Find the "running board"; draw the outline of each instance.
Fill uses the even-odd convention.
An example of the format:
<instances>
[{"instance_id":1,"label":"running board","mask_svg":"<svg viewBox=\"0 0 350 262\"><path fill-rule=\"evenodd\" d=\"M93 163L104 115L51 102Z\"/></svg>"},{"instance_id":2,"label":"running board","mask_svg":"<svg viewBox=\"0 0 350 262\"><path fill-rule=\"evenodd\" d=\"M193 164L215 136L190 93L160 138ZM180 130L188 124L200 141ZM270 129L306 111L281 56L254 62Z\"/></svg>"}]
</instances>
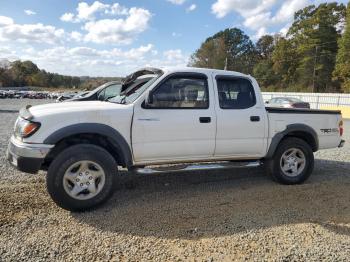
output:
<instances>
[{"instance_id":1,"label":"running board","mask_svg":"<svg viewBox=\"0 0 350 262\"><path fill-rule=\"evenodd\" d=\"M188 164L186 165L182 164L166 166L158 166L141 168L137 168L135 171L140 174L150 174L170 172L185 171L191 171L206 170L219 169L240 168L244 168L257 167L261 165L261 161L255 161L251 162L226 162L208 163L204 163Z\"/></svg>"}]
</instances>

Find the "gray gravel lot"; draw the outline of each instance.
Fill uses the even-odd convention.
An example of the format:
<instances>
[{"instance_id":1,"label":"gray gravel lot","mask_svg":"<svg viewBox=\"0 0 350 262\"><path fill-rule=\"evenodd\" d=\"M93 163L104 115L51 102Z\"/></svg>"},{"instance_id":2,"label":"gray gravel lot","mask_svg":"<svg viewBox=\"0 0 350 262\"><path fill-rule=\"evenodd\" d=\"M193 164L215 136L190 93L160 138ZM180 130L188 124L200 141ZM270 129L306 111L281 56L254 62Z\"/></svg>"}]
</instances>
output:
<instances>
[{"instance_id":1,"label":"gray gravel lot","mask_svg":"<svg viewBox=\"0 0 350 262\"><path fill-rule=\"evenodd\" d=\"M349 261L350 253L350 147L348 142L344 148L316 152L315 172L305 184L294 186L282 186L271 181L259 168L183 173L171 173L128 178L124 175L124 183L115 193L109 202L97 210L85 213L73 213L65 211L55 206L45 191L45 172L35 175L29 175L14 170L5 160L4 155L16 116L16 113L1 113L5 109L17 110L19 106L8 100L0 100L0 179L0 261L44 261L48 260L71 261L103 260L122 261L180 261L184 260L195 261L267 260L286 261ZM345 139L350 141L350 122L345 122ZM30 100L31 105L39 101Z\"/></svg>"},{"instance_id":2,"label":"gray gravel lot","mask_svg":"<svg viewBox=\"0 0 350 262\"><path fill-rule=\"evenodd\" d=\"M37 105L41 104L52 103L56 101L53 98L52 100L46 99L0 99L0 112L5 110L14 111L18 110L23 107L27 105Z\"/></svg>"}]
</instances>

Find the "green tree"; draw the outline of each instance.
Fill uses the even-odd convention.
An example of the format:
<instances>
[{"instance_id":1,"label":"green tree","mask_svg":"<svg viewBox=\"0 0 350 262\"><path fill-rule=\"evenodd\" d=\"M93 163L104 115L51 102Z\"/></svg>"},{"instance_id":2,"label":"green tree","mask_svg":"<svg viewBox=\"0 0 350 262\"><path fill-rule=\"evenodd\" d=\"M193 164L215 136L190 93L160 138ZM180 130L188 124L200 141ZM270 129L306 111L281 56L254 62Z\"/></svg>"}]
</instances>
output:
<instances>
[{"instance_id":1,"label":"green tree","mask_svg":"<svg viewBox=\"0 0 350 262\"><path fill-rule=\"evenodd\" d=\"M219 32L212 36L206 39L199 49L192 55L189 65L199 67L208 67L220 69L224 69L225 63L227 58L227 69L247 73L252 73L254 65L257 60L257 54L253 43L247 35L241 30L237 28L230 28Z\"/></svg>"},{"instance_id":2,"label":"green tree","mask_svg":"<svg viewBox=\"0 0 350 262\"><path fill-rule=\"evenodd\" d=\"M9 74L9 70L8 70L5 68L0 68L0 86L5 87L9 86L13 86L13 81L11 75Z\"/></svg>"},{"instance_id":3,"label":"green tree","mask_svg":"<svg viewBox=\"0 0 350 262\"><path fill-rule=\"evenodd\" d=\"M275 46L275 41L273 36L269 35L264 35L257 41L256 45L256 49L258 56L259 61L255 64L253 72L254 77L258 80L261 87L266 88L270 87L276 84L279 80L278 76L273 69L273 65L272 56Z\"/></svg>"},{"instance_id":4,"label":"green tree","mask_svg":"<svg viewBox=\"0 0 350 262\"><path fill-rule=\"evenodd\" d=\"M11 63L11 67L9 70L9 72L13 80L15 86L31 85L32 84L31 77L31 75L36 73L40 70L38 68L33 62L29 61L25 61L23 62L18 60Z\"/></svg>"},{"instance_id":5,"label":"green tree","mask_svg":"<svg viewBox=\"0 0 350 262\"><path fill-rule=\"evenodd\" d=\"M332 88L332 74L335 64L337 49L337 41L340 36L340 30L336 27L344 18L345 12L345 8L343 4L339 4L335 3L325 3L321 4L317 7L313 5L308 6L296 12L294 17L294 21L288 32L287 37L291 40L296 51L297 58L299 58L298 65L296 69L296 79L299 85L307 87L313 86L313 91L323 91Z\"/></svg>"},{"instance_id":6,"label":"green tree","mask_svg":"<svg viewBox=\"0 0 350 262\"><path fill-rule=\"evenodd\" d=\"M190 65L196 67L207 68L224 69L226 56L226 47L225 42L223 37L217 37L219 38L207 39L201 46L191 57L190 61Z\"/></svg>"},{"instance_id":7,"label":"green tree","mask_svg":"<svg viewBox=\"0 0 350 262\"><path fill-rule=\"evenodd\" d=\"M345 30L342 36L339 41L339 48L336 59L336 64L335 69L333 74L336 80L337 80L341 81L342 87L342 91L346 92L350 92L350 1L347 6L346 13L346 19Z\"/></svg>"},{"instance_id":8,"label":"green tree","mask_svg":"<svg viewBox=\"0 0 350 262\"><path fill-rule=\"evenodd\" d=\"M261 59L266 59L271 58L275 45L274 37L270 35L264 35L257 41L256 46L256 50Z\"/></svg>"},{"instance_id":9,"label":"green tree","mask_svg":"<svg viewBox=\"0 0 350 262\"><path fill-rule=\"evenodd\" d=\"M272 54L272 68L275 73L279 78L279 88L285 88L294 85L296 81L296 72L298 60L296 58L297 54L296 49L292 41L283 37L276 37L276 44L274 50Z\"/></svg>"}]
</instances>

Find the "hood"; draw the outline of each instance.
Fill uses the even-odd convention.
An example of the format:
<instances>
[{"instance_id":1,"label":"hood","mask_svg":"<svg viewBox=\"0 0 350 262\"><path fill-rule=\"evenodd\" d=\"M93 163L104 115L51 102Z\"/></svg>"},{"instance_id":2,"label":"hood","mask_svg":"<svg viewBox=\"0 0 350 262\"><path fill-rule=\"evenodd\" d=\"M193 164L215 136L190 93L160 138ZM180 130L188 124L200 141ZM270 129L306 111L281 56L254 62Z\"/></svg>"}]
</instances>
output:
<instances>
[{"instance_id":1,"label":"hood","mask_svg":"<svg viewBox=\"0 0 350 262\"><path fill-rule=\"evenodd\" d=\"M72 113L81 113L95 111L103 111L112 109L114 110L118 109L122 110L130 107L130 105L120 104L108 102L98 101L78 101L74 102L69 102L53 103L33 106L28 109L30 113L34 116L34 118L48 115L52 115Z\"/></svg>"}]
</instances>

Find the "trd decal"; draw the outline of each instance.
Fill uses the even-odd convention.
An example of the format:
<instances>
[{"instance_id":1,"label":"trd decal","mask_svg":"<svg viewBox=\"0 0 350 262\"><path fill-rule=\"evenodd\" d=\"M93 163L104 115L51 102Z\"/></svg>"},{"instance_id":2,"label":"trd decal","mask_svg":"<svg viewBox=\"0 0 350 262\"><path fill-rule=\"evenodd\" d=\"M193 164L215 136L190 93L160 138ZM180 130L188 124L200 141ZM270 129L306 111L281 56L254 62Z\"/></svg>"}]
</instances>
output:
<instances>
[{"instance_id":1,"label":"trd decal","mask_svg":"<svg viewBox=\"0 0 350 262\"><path fill-rule=\"evenodd\" d=\"M320 129L322 133L328 134L329 133L338 133L339 132L338 128L327 128L323 129Z\"/></svg>"}]
</instances>

